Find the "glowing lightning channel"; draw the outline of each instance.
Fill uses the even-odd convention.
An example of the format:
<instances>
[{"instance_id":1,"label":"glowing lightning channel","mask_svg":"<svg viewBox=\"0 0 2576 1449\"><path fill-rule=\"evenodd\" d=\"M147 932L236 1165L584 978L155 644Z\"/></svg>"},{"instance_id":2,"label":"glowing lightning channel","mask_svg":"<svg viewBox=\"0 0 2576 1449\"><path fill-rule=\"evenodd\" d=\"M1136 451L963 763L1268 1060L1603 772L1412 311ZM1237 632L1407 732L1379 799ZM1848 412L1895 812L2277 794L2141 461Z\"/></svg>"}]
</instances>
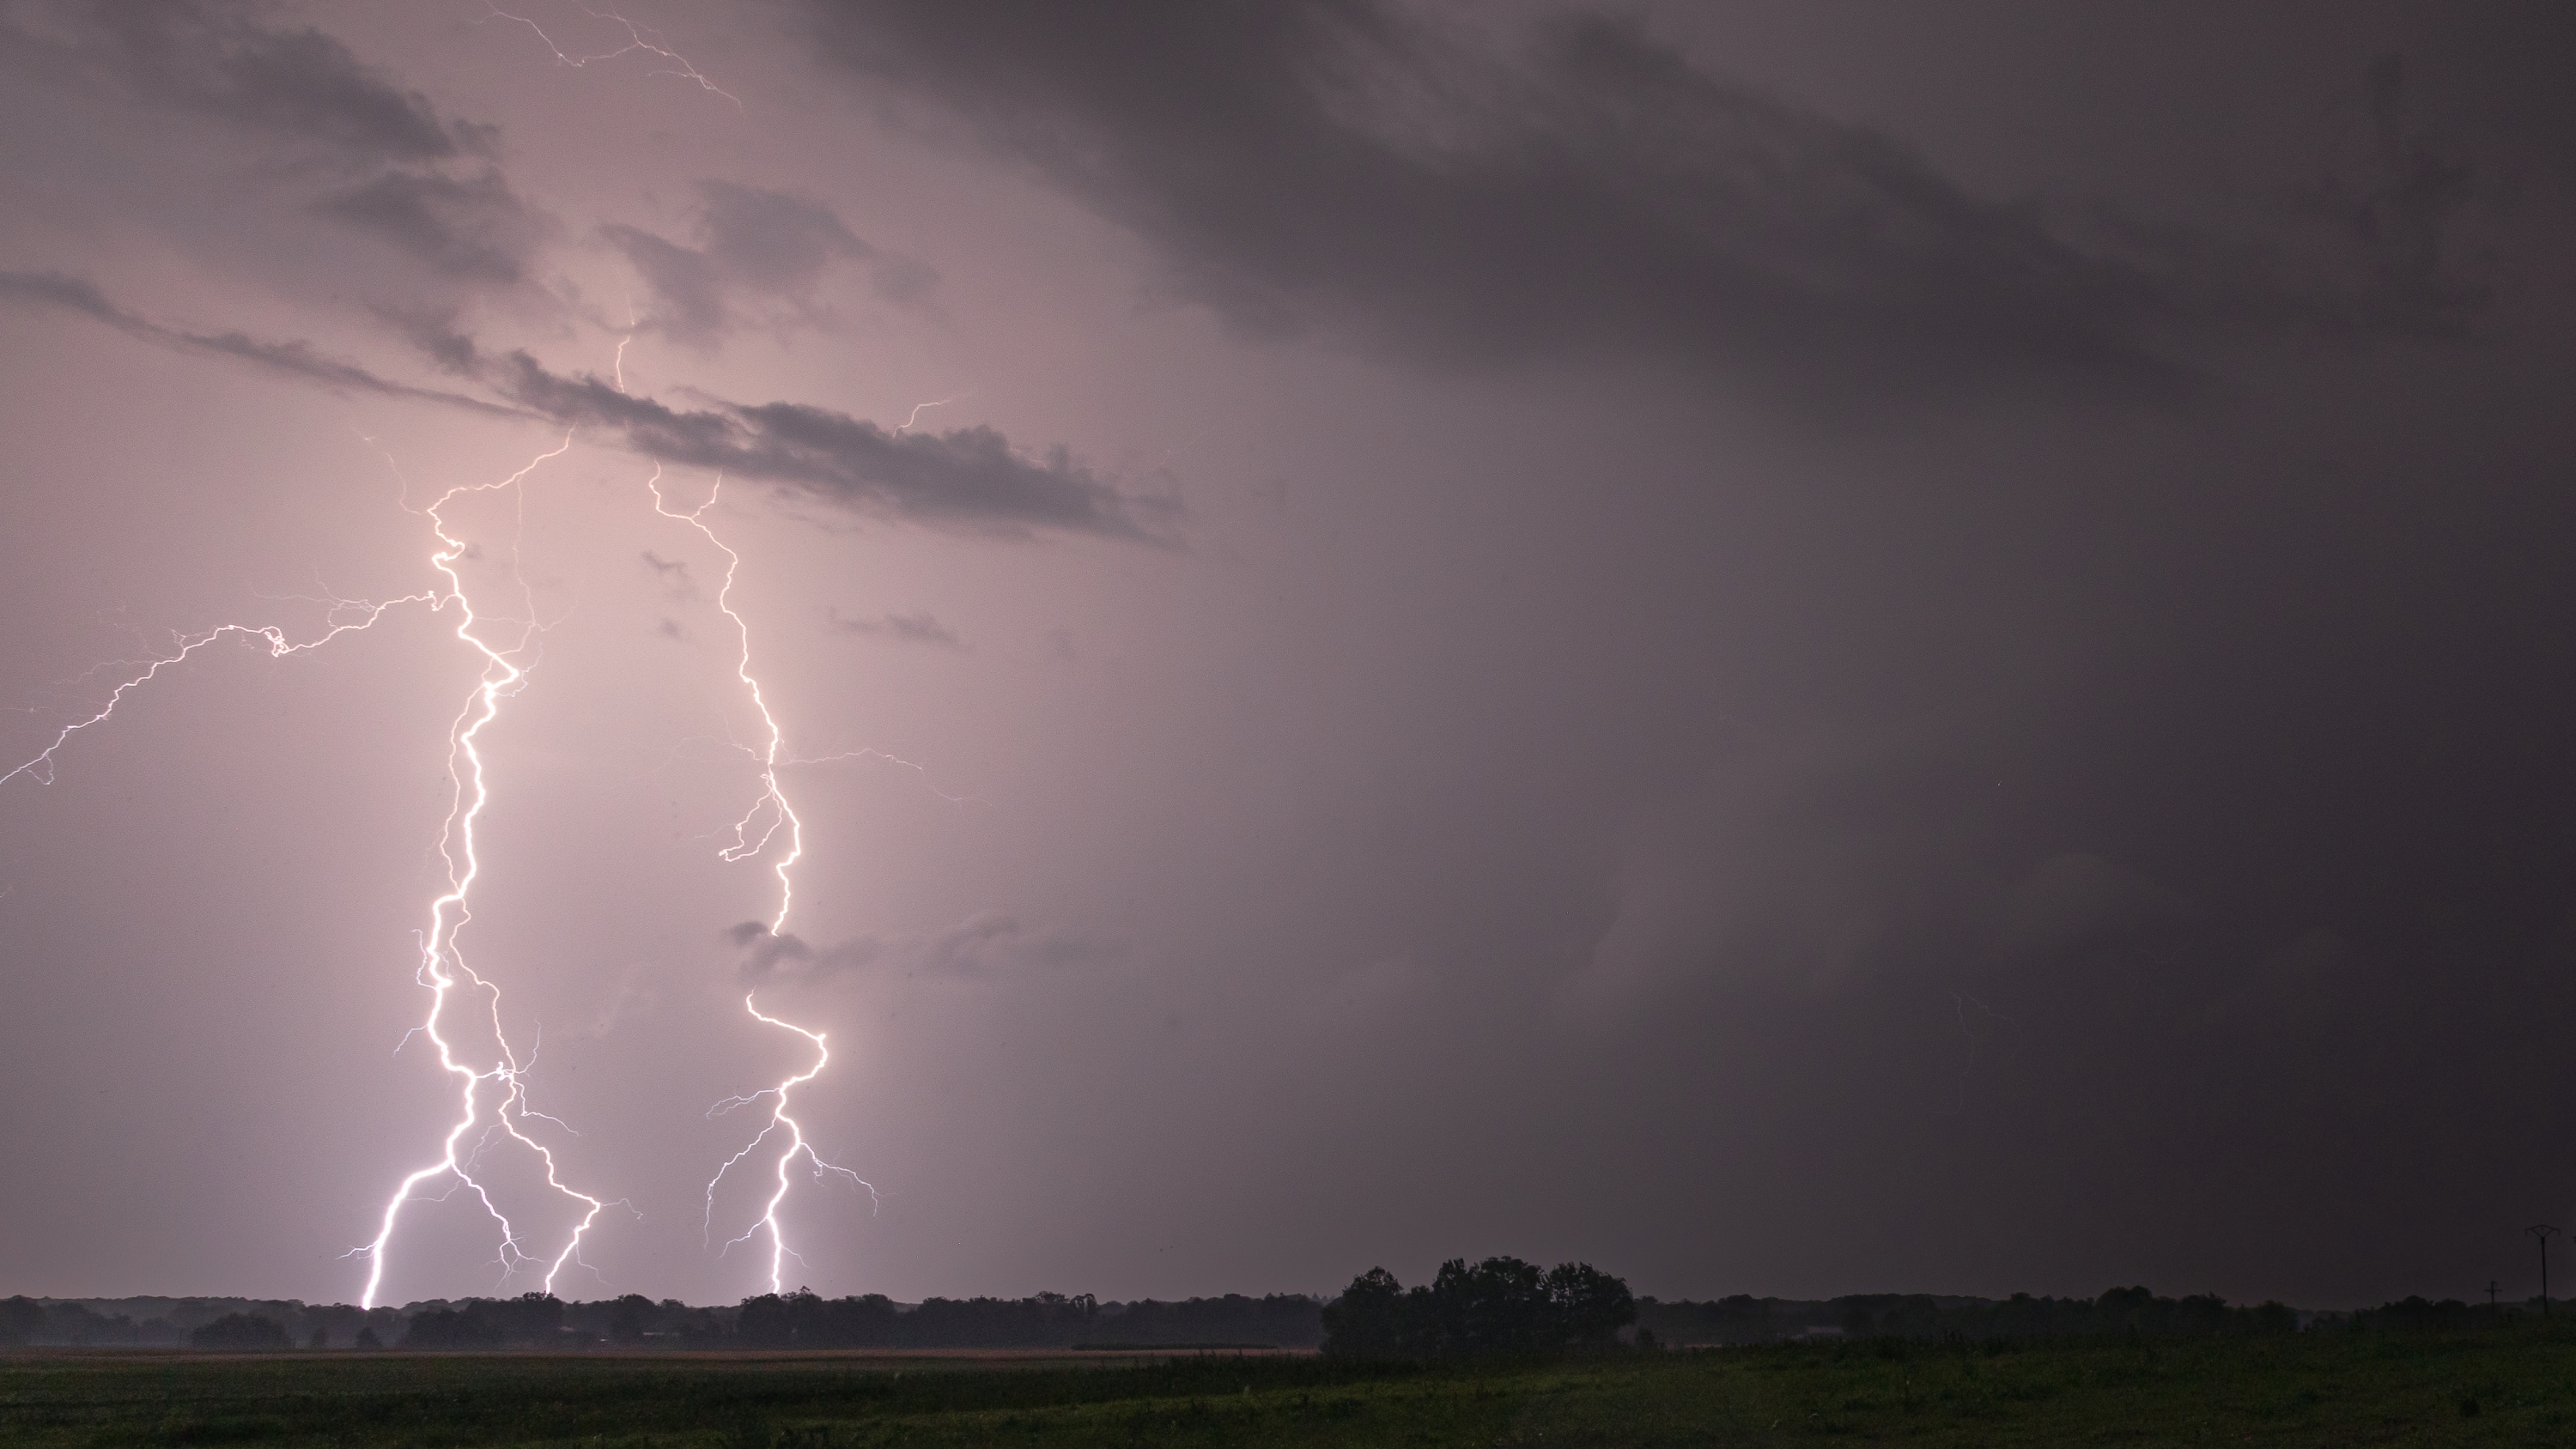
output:
<instances>
[{"instance_id":1,"label":"glowing lightning channel","mask_svg":"<svg viewBox=\"0 0 2576 1449\"><path fill-rule=\"evenodd\" d=\"M759 758L762 793L735 826L733 842L718 852L729 863L761 854L783 829L787 846L771 867L780 887L779 906L767 929L773 935L782 934L793 902L792 868L802 853L801 822L777 779L785 738L752 671L748 624L730 605L730 593L739 570L740 556L704 523L703 515L721 493L721 474L704 502L688 513L673 512L660 492L661 466L646 483L658 514L693 526L729 560L716 605L736 626L741 647L736 670L769 734ZM725 1245L728 1249L766 1231L771 1245L770 1291L783 1292L784 1260L792 1255L777 1215L791 1187L790 1169L801 1155L817 1179L836 1174L875 1196L875 1188L854 1172L821 1159L789 1112L791 1090L816 1078L831 1059L824 1034L760 1012L753 993L745 993L745 1010L757 1021L804 1036L815 1048L816 1058L806 1070L750 1095L726 1099L709 1110L710 1118L767 1098L773 1100L770 1120L753 1139L724 1163L707 1185L707 1221L711 1224L715 1189L727 1172L777 1132L785 1131L788 1141L775 1163L776 1187L755 1224Z\"/></svg>"},{"instance_id":2,"label":"glowing lightning channel","mask_svg":"<svg viewBox=\"0 0 2576 1449\"><path fill-rule=\"evenodd\" d=\"M581 1239L609 1204L563 1184L552 1151L520 1130L519 1123L532 1116L563 1124L529 1106L525 1064L517 1059L502 1032L497 988L467 968L455 948L455 935L471 917L465 903L479 868L473 827L490 795L475 738L526 674L510 657L526 647L526 634L509 650L496 649L474 633L478 621L455 566L468 550L464 541L449 534L440 510L460 494L516 487L539 465L569 450L571 434L502 482L454 487L423 511L441 545L430 558L448 586L381 602L327 597L322 634L293 642L279 625L226 624L178 639L178 647L116 685L96 713L68 724L38 753L0 775L0 786L23 775L50 785L57 755L77 734L107 721L127 695L226 636L261 640L271 659L318 648L346 633L369 629L393 607L424 602L434 613L454 604L460 613L456 636L484 656L484 675L450 730L450 773L458 782L439 845L448 873L449 890L434 901L417 978L433 992L429 1015L411 1034L425 1035L437 1046L442 1067L461 1080L461 1115L445 1139L441 1160L406 1177L387 1204L376 1240L352 1253L371 1260L362 1306L373 1308L401 1206L422 1183L446 1174L473 1191L502 1228L500 1259L506 1272L537 1261L520 1247L519 1235L471 1169L496 1129L525 1146L543 1163L548 1186L587 1207L562 1252L546 1264L546 1291L567 1264L577 1262ZM461 978L487 997L500 1061L483 1072L460 1062L438 1028L450 994ZM481 1122L477 1090L486 1082L499 1083L503 1093L473 1152L460 1159L457 1148ZM454 767L460 752L470 768L460 774Z\"/></svg>"},{"instance_id":3,"label":"glowing lightning channel","mask_svg":"<svg viewBox=\"0 0 2576 1449\"><path fill-rule=\"evenodd\" d=\"M329 599L324 621L327 629L320 636L300 642L290 642L279 625L224 624L198 634L179 637L179 649L148 662L141 672L115 686L104 705L91 716L65 725L42 751L0 775L0 785L26 774L44 784L53 783L55 756L77 733L105 722L128 693L150 682L165 669L181 663L217 640L230 636L263 640L272 659L321 647L341 634L370 628L387 610L408 603L428 603L435 609L442 602L435 592L425 592L385 601ZM356 619L343 618L354 612Z\"/></svg>"},{"instance_id":4,"label":"glowing lightning channel","mask_svg":"<svg viewBox=\"0 0 2576 1449\"><path fill-rule=\"evenodd\" d=\"M459 1080L459 1115L444 1139L440 1159L405 1176L385 1205L376 1238L351 1254L368 1258L369 1272L360 1307L374 1307L402 1207L422 1185L443 1176L474 1192L502 1230L501 1260L505 1273L539 1261L520 1247L519 1234L473 1170L495 1129L529 1148L542 1163L547 1186L587 1207L561 1253L545 1265L544 1290L552 1292L558 1274L577 1258L581 1240L608 1204L562 1183L552 1151L522 1131L519 1123L534 1114L526 1097L526 1071L503 1034L497 988L467 967L456 945L457 934L471 919L468 899L480 869L474 829L491 795L476 738L527 675L513 657L525 648L534 620L524 621L521 639L505 651L476 634L477 619L456 566L468 545L448 532L440 510L460 494L517 488L535 468L569 450L573 436L500 482L456 486L423 510L440 544L430 562L448 581L438 607L453 602L460 613L455 635L484 657L483 675L450 730L450 774L457 783L438 849L447 871L447 891L433 900L416 978L432 992L428 1016L416 1030L437 1048L441 1068ZM462 983L486 996L499 1059L481 1071L460 1060L439 1027L451 993ZM479 1099L487 1081L502 1089L490 1123L483 1125ZM459 1146L480 1124L484 1127L473 1152L460 1158ZM467 768L455 769L460 754Z\"/></svg>"},{"instance_id":5,"label":"glowing lightning channel","mask_svg":"<svg viewBox=\"0 0 2576 1449\"><path fill-rule=\"evenodd\" d=\"M722 96L742 109L744 103L699 72L685 57L661 43L660 33L639 25L613 10L602 11L576 5L592 21L612 21L626 28L629 43L603 53L575 56L567 53L532 19L491 8L485 19L502 19L525 25L546 45L560 67L577 69L639 51L648 53L677 68L648 71L648 77L672 77L693 81L704 90Z\"/></svg>"},{"instance_id":6,"label":"glowing lightning channel","mask_svg":"<svg viewBox=\"0 0 2576 1449\"><path fill-rule=\"evenodd\" d=\"M956 394L945 398L916 404L912 407L905 423L892 430L896 434L904 433L917 425L919 415L922 411L955 403L973 395L972 392Z\"/></svg>"},{"instance_id":7,"label":"glowing lightning channel","mask_svg":"<svg viewBox=\"0 0 2576 1449\"><path fill-rule=\"evenodd\" d=\"M914 773L926 791L951 804L982 803L978 796L950 794L932 783L928 766L872 747L866 747L818 757L792 757L781 762L793 765L822 765L854 760L875 759Z\"/></svg>"}]
</instances>

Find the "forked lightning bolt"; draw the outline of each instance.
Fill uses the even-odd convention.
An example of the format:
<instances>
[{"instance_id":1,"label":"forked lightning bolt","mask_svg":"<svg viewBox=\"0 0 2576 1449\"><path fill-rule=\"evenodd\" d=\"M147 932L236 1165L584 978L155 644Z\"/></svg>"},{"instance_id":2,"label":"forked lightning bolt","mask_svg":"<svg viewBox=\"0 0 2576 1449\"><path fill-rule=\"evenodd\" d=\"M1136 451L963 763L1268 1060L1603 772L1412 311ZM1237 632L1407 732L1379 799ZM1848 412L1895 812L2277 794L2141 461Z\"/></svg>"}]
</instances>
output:
<instances>
[{"instance_id":1,"label":"forked lightning bolt","mask_svg":"<svg viewBox=\"0 0 2576 1449\"><path fill-rule=\"evenodd\" d=\"M382 602L326 598L323 632L296 642L278 625L227 624L178 639L178 647L116 685L96 713L63 726L43 750L0 775L0 785L22 776L51 784L58 754L77 734L107 721L129 694L227 636L260 640L273 658L314 649L347 633L368 629L394 607L417 603L458 613L456 636L483 657L480 681L450 728L450 774L457 784L439 842L448 888L433 901L416 978L432 992L428 1015L415 1031L436 1045L442 1068L459 1080L460 1115L444 1139L441 1159L404 1177L383 1211L376 1239L353 1252L371 1265L361 1306L374 1307L401 1208L423 1184L445 1176L476 1194L501 1228L500 1261L507 1272L540 1262L522 1248L520 1235L472 1168L496 1131L535 1153L549 1186L585 1209L563 1250L544 1264L548 1292L608 1203L563 1184L552 1151L521 1129L535 1113L527 1098L527 1072L502 1031L497 987L466 967L456 948L456 934L470 920L467 899L480 869L473 830L490 796L477 736L526 676L516 659L536 625L524 620L520 639L508 649L497 648L478 633L478 619L456 567L467 551L467 542L451 534L441 510L460 495L518 488L538 466L568 450L571 435L500 482L454 487L422 511L439 543L430 560L446 586ZM463 1062L440 1029L450 996L461 984L486 996L498 1059L486 1069ZM486 1084L499 1088L488 1124L480 1111ZM479 1125L485 1130L472 1151L460 1157L459 1148Z\"/></svg>"},{"instance_id":2,"label":"forked lightning bolt","mask_svg":"<svg viewBox=\"0 0 2576 1449\"><path fill-rule=\"evenodd\" d=\"M672 511L659 488L662 471L658 464L648 485L657 514L691 525L728 559L716 606L734 625L741 645L736 673L761 717L767 738L758 755L762 792L734 827L732 842L718 853L728 863L759 856L784 832L786 844L771 866L779 885L779 905L767 928L772 935L783 934L793 902L792 868L802 855L801 823L778 780L785 737L752 670L749 625L730 605L730 594L740 567L740 556L708 527L702 518L721 492L721 475L703 503L686 513ZM831 1059L824 1034L760 1012L753 993L745 994L745 1010L758 1022L803 1036L816 1053L809 1068L751 1095L729 1098L710 1109L711 1118L768 1099L772 1115L759 1133L722 1165L707 1185L707 1223L712 1224L715 1191L726 1173L778 1133L787 1139L775 1162L775 1186L760 1217L743 1234L728 1241L727 1249L766 1232L770 1248L770 1290L783 1292L784 1260L792 1255L777 1215L792 1186L791 1170L801 1156L817 1179L836 1174L875 1196L873 1187L851 1170L822 1160L788 1110L793 1089L815 1079Z\"/></svg>"},{"instance_id":3,"label":"forked lightning bolt","mask_svg":"<svg viewBox=\"0 0 2576 1449\"><path fill-rule=\"evenodd\" d=\"M104 705L91 716L63 726L45 749L0 775L0 785L24 775L48 784L53 783L56 754L80 732L105 722L128 693L152 681L165 669L183 662L204 648L228 636L262 640L272 659L316 648L345 633L369 628L387 611L400 605L426 602L437 608L441 597L430 591L381 602L332 598L326 601L325 633L303 642L289 642L281 626L226 624L195 635L181 636L176 651L143 663L141 672L115 685Z\"/></svg>"},{"instance_id":4,"label":"forked lightning bolt","mask_svg":"<svg viewBox=\"0 0 2576 1449\"><path fill-rule=\"evenodd\" d=\"M485 18L506 20L527 26L552 53L558 66L575 69L636 52L646 53L675 68L648 71L649 76L687 79L741 107L740 99L718 87L682 55L662 44L659 33L632 21L614 11L599 11L576 5L592 21L613 22L625 28L628 42L606 52L575 56L564 51L534 20L492 8Z\"/></svg>"},{"instance_id":5,"label":"forked lightning bolt","mask_svg":"<svg viewBox=\"0 0 2576 1449\"><path fill-rule=\"evenodd\" d=\"M440 544L430 561L448 582L440 607L453 603L459 614L456 636L484 658L481 679L450 729L450 775L456 784L438 848L446 868L447 890L432 901L417 977L432 992L429 1014L417 1031L435 1045L442 1069L457 1079L460 1113L443 1140L441 1158L403 1177L384 1207L376 1239L354 1252L370 1263L361 1307L375 1306L401 1210L421 1186L444 1177L472 1190L501 1228L501 1261L506 1272L540 1261L525 1252L508 1217L473 1171L483 1148L496 1130L537 1154L548 1186L587 1209L559 1254L545 1264L544 1289L550 1293L561 1270L576 1260L582 1239L608 1204L561 1182L553 1152L521 1129L529 1115L524 1065L509 1045L500 1017L498 988L469 969L457 947L457 935L470 920L469 896L480 869L474 829L491 795L478 737L527 674L515 658L525 649L534 618L522 620L520 640L505 650L482 638L457 565L467 552L467 543L449 533L441 510L461 494L519 488L534 469L570 449L570 433L562 443L501 482L453 487L424 511ZM462 1062L440 1027L450 996L462 984L485 996L498 1058L487 1068ZM480 1113L486 1084L500 1089L488 1125ZM484 1130L474 1152L460 1157L459 1147L480 1124Z\"/></svg>"}]
</instances>

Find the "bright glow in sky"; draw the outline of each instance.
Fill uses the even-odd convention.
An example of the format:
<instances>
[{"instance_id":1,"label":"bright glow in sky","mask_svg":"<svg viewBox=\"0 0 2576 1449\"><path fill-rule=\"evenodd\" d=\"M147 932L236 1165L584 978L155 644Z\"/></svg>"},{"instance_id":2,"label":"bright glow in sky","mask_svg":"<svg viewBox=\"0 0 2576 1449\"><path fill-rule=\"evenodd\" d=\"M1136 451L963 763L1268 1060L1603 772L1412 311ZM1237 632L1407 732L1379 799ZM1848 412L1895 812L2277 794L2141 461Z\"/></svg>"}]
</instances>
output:
<instances>
[{"instance_id":1,"label":"bright glow in sky","mask_svg":"<svg viewBox=\"0 0 2576 1449\"><path fill-rule=\"evenodd\" d=\"M2144 17L2115 6L1480 8L1332 0L963 11L923 0L732 7L0 2L0 615L0 771L0 862L2 1292L658 1296L1322 1291L1377 1263L1411 1282L1451 1255L1591 1260L1651 1294L2094 1291L2113 1281L2330 1306L2520 1272L2519 1227L2576 1201L2553 1121L2576 948L2563 669L2570 113L2545 16L2399 4Z\"/></svg>"}]
</instances>

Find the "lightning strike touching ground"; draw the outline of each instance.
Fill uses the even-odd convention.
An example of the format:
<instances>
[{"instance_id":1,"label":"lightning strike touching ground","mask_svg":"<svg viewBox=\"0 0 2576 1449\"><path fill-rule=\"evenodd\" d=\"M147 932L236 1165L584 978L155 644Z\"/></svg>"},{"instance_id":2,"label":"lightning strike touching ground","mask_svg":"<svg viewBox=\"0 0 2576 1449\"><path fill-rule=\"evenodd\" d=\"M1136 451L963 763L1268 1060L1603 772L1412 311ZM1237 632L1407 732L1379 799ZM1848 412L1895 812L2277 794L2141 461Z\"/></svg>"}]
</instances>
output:
<instances>
[{"instance_id":1,"label":"lightning strike touching ground","mask_svg":"<svg viewBox=\"0 0 2576 1449\"><path fill-rule=\"evenodd\" d=\"M443 1140L441 1158L403 1178L385 1205L375 1239L352 1254L367 1258L370 1270L360 1305L375 1306L402 1208L422 1185L444 1177L473 1190L501 1229L500 1262L505 1275L541 1262L523 1249L518 1231L474 1170L496 1130L529 1150L542 1165L546 1186L586 1208L560 1252L544 1264L543 1289L549 1292L608 1203L563 1184L552 1150L522 1130L529 1116L525 1071L502 1030L498 987L470 970L457 947L457 935L471 919L468 897L481 868L474 829L491 795L478 735L527 676L518 660L536 627L532 617L521 621L520 639L504 650L476 633L478 621L456 565L468 552L465 541L450 534L441 510L461 494L518 489L537 467L569 450L572 434L503 481L453 487L423 511L440 543L430 562L448 581L437 607L455 606L459 614L456 636L483 656L482 676L451 728L449 765L454 791L438 849L446 868L447 889L432 902L416 978L432 993L428 1016L416 1031L435 1045L442 1070L457 1079L460 1113ZM461 985L484 996L490 1014L495 1057L488 1068L465 1063L440 1027L451 995ZM489 1124L483 1123L481 1108L487 1085L498 1090ZM480 1124L484 1128L473 1153L460 1158L459 1146Z\"/></svg>"},{"instance_id":2,"label":"lightning strike touching ground","mask_svg":"<svg viewBox=\"0 0 2576 1449\"><path fill-rule=\"evenodd\" d=\"M723 485L720 475L705 501L689 512L673 512L660 490L662 470L658 464L647 483L657 514L691 525L725 556L728 564L715 604L735 626L740 643L736 673L761 717L768 738L758 755L762 793L735 825L732 843L719 850L720 858L730 863L761 855L784 830L786 845L771 867L780 887L778 909L765 929L772 935L783 933L793 902L792 868L802 854L801 823L778 780L785 737L752 670L748 623L731 607L730 594L740 568L740 556L704 523L703 514L714 505ZM792 1185L790 1170L801 1156L818 1180L835 1174L875 1196L875 1188L854 1172L821 1159L789 1111L791 1090L817 1077L831 1058L823 1034L760 1012L753 993L745 993L745 1010L756 1020L807 1038L816 1054L809 1068L752 1094L727 1099L708 1110L711 1118L768 1098L773 1106L769 1121L755 1137L722 1165L706 1186L707 1223L711 1232L715 1190L728 1171L775 1134L784 1131L788 1140L775 1162L776 1186L758 1219L742 1234L726 1242L727 1249L766 1231L770 1244L770 1292L783 1292L783 1263L791 1255L778 1214Z\"/></svg>"},{"instance_id":3,"label":"lightning strike touching ground","mask_svg":"<svg viewBox=\"0 0 2576 1449\"><path fill-rule=\"evenodd\" d=\"M227 636L262 641L272 659L314 649L347 633L368 629L394 607L416 603L458 611L457 637L483 656L482 677L450 729L450 775L456 784L438 848L447 868L447 890L432 902L417 978L432 994L424 1023L405 1036L424 1035L436 1046L442 1068L460 1082L460 1115L445 1137L441 1159L406 1176L385 1206L375 1240L351 1254L369 1259L369 1274L361 1305L374 1307L401 1209L422 1185L444 1176L453 1178L442 1198L460 1187L472 1189L501 1228L499 1256L505 1275L539 1263L521 1247L521 1236L472 1168L497 1132L534 1153L549 1187L585 1208L563 1249L543 1264L548 1292L565 1266L578 1261L579 1244L609 1203L563 1184L552 1151L521 1129L530 1116L560 1123L528 1106L526 1072L501 1030L498 988L466 967L456 947L456 935L470 919L467 899L480 867L473 830L490 796L477 736L526 677L517 661L536 625L523 620L521 638L508 649L497 648L476 633L479 621L455 565L467 554L467 542L449 533L441 510L461 494L517 489L535 468L570 449L570 436L501 482L451 488L421 511L439 542L430 559L446 586L381 602L326 597L323 633L295 642L277 625L227 624L180 638L177 648L116 685L95 713L65 725L41 751L0 775L0 785L23 776L51 784L58 754L78 733L107 721L127 695ZM440 1028L450 995L461 984L485 996L490 1012L497 1057L489 1068L463 1063ZM489 1124L483 1121L480 1100L488 1084L499 1089ZM459 1147L479 1124L484 1129L472 1153L460 1158Z\"/></svg>"}]
</instances>

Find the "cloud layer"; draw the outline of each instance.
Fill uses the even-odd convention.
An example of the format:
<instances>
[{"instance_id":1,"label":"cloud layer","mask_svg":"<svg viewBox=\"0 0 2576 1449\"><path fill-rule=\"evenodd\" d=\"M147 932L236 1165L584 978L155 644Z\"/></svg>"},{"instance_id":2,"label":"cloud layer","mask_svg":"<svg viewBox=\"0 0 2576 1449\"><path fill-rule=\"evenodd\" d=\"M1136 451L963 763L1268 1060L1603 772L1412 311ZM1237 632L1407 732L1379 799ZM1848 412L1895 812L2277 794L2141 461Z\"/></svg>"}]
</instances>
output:
<instances>
[{"instance_id":1,"label":"cloud layer","mask_svg":"<svg viewBox=\"0 0 2576 1449\"><path fill-rule=\"evenodd\" d=\"M1646 354L1713 370L1840 413L1865 398L1991 388L2164 397L2191 385L2194 341L2252 331L2444 328L2477 301L2441 246L2466 173L2434 162L2404 135L2391 81L2374 175L2337 190L2326 255L2142 224L2091 206L2076 211L1973 194L1892 136L1834 120L1697 67L1635 20L1562 13L1501 45L1471 40L1373 0L1217 8L1166 0L1095 14L1039 3L965 10L924 0L817 7L810 20L827 54L875 86L894 84L1150 242L1165 261L1167 285L1256 334L1326 327L1441 364L1487 367L1516 359Z\"/></svg>"},{"instance_id":2,"label":"cloud layer","mask_svg":"<svg viewBox=\"0 0 2576 1449\"><path fill-rule=\"evenodd\" d=\"M1056 447L1038 459L1022 455L997 430L980 426L943 432L897 431L829 409L794 403L725 404L687 411L626 393L603 378L554 374L524 350L488 357L471 339L434 321L410 320L405 328L422 353L451 374L489 388L502 402L390 380L354 362L328 358L304 342L258 340L237 332L204 334L166 327L112 304L89 280L50 273L0 272L0 300L72 311L159 346L240 360L268 372L335 391L435 403L489 414L551 421L664 462L775 484L791 494L849 511L946 527L1008 533L1045 529L1142 541L1166 540L1178 508L1166 499L1130 497Z\"/></svg>"},{"instance_id":3,"label":"cloud layer","mask_svg":"<svg viewBox=\"0 0 2576 1449\"><path fill-rule=\"evenodd\" d=\"M91 87L131 107L228 134L264 154L267 183L297 197L302 210L385 242L437 275L481 287L522 282L552 222L512 190L497 159L497 132L488 127L442 117L428 98L361 60L343 42L313 26L272 26L266 5L165 0L133 6L37 5L0 20L0 64Z\"/></svg>"},{"instance_id":4,"label":"cloud layer","mask_svg":"<svg viewBox=\"0 0 2576 1449\"><path fill-rule=\"evenodd\" d=\"M601 237L623 256L645 282L652 298L651 314L642 321L676 343L708 349L741 323L745 300L787 303L809 321L816 316L811 292L832 263L847 260L866 266L876 296L907 308L925 306L937 281L937 271L919 260L880 249L855 235L831 208L808 197L721 181L700 181L695 221L699 245L692 249L636 227L616 223L602 228Z\"/></svg>"}]
</instances>

